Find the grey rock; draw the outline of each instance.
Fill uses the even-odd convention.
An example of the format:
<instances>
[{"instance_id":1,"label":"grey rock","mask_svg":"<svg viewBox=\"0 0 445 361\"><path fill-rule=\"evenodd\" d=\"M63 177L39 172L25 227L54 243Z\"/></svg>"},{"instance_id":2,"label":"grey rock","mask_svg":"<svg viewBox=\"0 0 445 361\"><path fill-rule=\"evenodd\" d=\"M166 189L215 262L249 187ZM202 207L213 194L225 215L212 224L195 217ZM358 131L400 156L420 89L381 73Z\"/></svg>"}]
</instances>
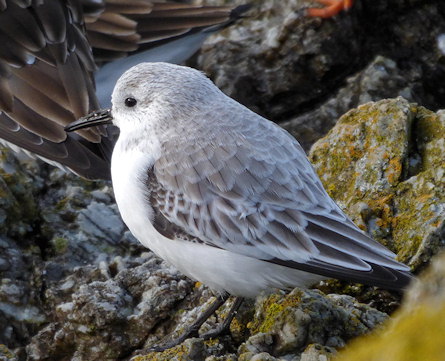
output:
<instances>
[{"instance_id":1,"label":"grey rock","mask_svg":"<svg viewBox=\"0 0 445 361\"><path fill-rule=\"evenodd\" d=\"M10 360L104 360L129 359L145 347L164 342L173 334L178 336L212 300L212 292L186 279L138 244L122 223L115 205L110 183L88 182L33 161L19 159L5 151L0 160L0 342L7 346L0 356ZM362 0L350 11L330 20L304 18L302 9L310 4L301 0L255 0L252 12L238 26L229 28L210 39L196 61L224 91L263 115L282 124L302 142L306 149L332 126L340 115L361 103L399 95L435 108L445 107L445 58L440 40L443 33L444 1L398 0ZM434 114L398 99L404 111L397 113L402 122L387 117L380 125L382 132L376 132L373 151L368 150L355 169L362 177L353 177L333 166L321 172L331 193L330 178L334 187L355 179L354 192L394 191L394 180L402 184L392 196L396 203L376 202L369 204L361 199L344 200L342 192L333 193L342 206L348 208L356 221L390 246L395 230L416 242L395 242L394 248L415 267L423 267L443 242L442 194L440 156L443 152L443 111ZM294 290L290 295L279 294L259 299L254 306L248 304L241 309L231 327L231 335L206 342L200 339L189 340L171 352L146 355L146 359L226 361L237 360L323 361L332 357L335 348L343 347L349 340L374 328L387 316L349 296L332 294L337 289L328 285L327 292ZM393 162L377 162L367 170L364 163L374 155L386 152L403 158L403 172L399 174ZM317 167L350 144L337 133L327 139L332 151L316 160ZM394 302L368 290L366 299L360 286L348 286L346 291L379 305ZM397 228L386 223L394 206L405 211L407 223ZM224 318L228 305L202 327L203 331L210 329ZM408 124L428 124L427 119L434 119L433 128L415 128ZM378 142L380 136L391 138L393 147ZM418 194L425 201L418 210L408 207L417 203ZM389 119L400 126L392 134ZM390 171L391 179L382 177L382 169ZM373 173L378 182L367 180ZM378 106L379 111L388 111L388 107ZM422 218L428 211L434 218ZM361 130L370 125L363 121ZM426 230L419 239L419 229ZM411 118L413 106L418 110Z\"/></svg>"},{"instance_id":2,"label":"grey rock","mask_svg":"<svg viewBox=\"0 0 445 361\"><path fill-rule=\"evenodd\" d=\"M150 333L157 334L153 329L160 321L168 318L177 303L184 299L190 291L190 283L182 279L178 272L170 268L150 253L145 256L129 260L119 258L113 263L108 264L106 272L100 270L103 266L78 269L76 273L84 273L83 282L79 282L79 274L65 279L59 283L59 289L55 284L46 297L54 303L55 315L54 322L47 326L31 339L27 352L31 360L58 359L62 353L74 359L89 360L117 359L127 354L131 350L141 346ZM123 269L115 274L113 269Z\"/></svg>"},{"instance_id":3,"label":"grey rock","mask_svg":"<svg viewBox=\"0 0 445 361\"><path fill-rule=\"evenodd\" d=\"M312 19L304 16L304 8L314 5L310 2L298 0L281 1L277 0L255 1L251 12L241 23L213 36L207 41L196 62L216 83L224 92L259 113L274 121L282 123L302 144L306 150L332 127L338 117L349 109L370 101L402 96L411 101L415 101L433 110L445 107L445 58L438 40L443 33L444 11L445 5L442 1L364 0L355 3L352 9L329 20ZM215 5L224 0L214 0Z\"/></svg>"},{"instance_id":4,"label":"grey rock","mask_svg":"<svg viewBox=\"0 0 445 361\"><path fill-rule=\"evenodd\" d=\"M331 359L332 357L336 355L335 349L317 344L310 344L301 355L300 361L327 361Z\"/></svg>"},{"instance_id":5,"label":"grey rock","mask_svg":"<svg viewBox=\"0 0 445 361\"><path fill-rule=\"evenodd\" d=\"M301 350L312 344L317 344L329 347L343 347L347 340L367 332L385 319L386 315L366 305L359 303L351 297L335 295L326 296L318 291L296 289L284 296L274 295L258 300L255 312L255 316L250 327L253 336L249 337L246 342L241 345L238 351L241 356L246 353L250 355L260 354L265 352L275 357L280 357L286 359L301 355Z\"/></svg>"},{"instance_id":6,"label":"grey rock","mask_svg":"<svg viewBox=\"0 0 445 361\"><path fill-rule=\"evenodd\" d=\"M324 185L328 192L349 215L357 225L368 232L376 239L398 253L399 259L415 268L422 268L445 244L444 232L445 222L445 169L444 154L445 114L442 110L436 113L400 98L365 104L344 115L326 137L318 141L311 149L310 158Z\"/></svg>"},{"instance_id":7,"label":"grey rock","mask_svg":"<svg viewBox=\"0 0 445 361\"><path fill-rule=\"evenodd\" d=\"M306 150L322 135L326 134L335 124L338 118L350 109L360 104L379 100L383 98L391 98L397 95L401 95L408 100L413 100L412 87L406 77L397 66L393 60L380 56L376 56L366 67L356 74L345 79L345 85L342 87L327 100L315 109L279 124L297 138Z\"/></svg>"}]
</instances>

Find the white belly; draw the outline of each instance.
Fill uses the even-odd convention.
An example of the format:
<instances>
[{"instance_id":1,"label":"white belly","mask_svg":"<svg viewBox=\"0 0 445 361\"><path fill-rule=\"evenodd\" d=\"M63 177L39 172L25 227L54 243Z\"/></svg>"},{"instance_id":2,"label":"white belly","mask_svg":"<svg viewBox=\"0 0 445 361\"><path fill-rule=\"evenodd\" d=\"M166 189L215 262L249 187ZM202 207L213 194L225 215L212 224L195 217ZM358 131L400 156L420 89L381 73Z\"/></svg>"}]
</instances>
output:
<instances>
[{"instance_id":1,"label":"white belly","mask_svg":"<svg viewBox=\"0 0 445 361\"><path fill-rule=\"evenodd\" d=\"M152 165L155 160L148 155L140 152L123 153L116 144L112 160L112 177L115 196L122 218L132 233L141 243L167 262L173 265L190 278L200 281L216 291L226 291L233 295L248 297L254 297L262 291L280 288L288 288L298 286L306 286L324 278L316 275L263 261L206 245L178 240L171 240L158 233L150 221L153 211L147 201L144 188L144 180L147 175L147 171Z\"/></svg>"}]
</instances>

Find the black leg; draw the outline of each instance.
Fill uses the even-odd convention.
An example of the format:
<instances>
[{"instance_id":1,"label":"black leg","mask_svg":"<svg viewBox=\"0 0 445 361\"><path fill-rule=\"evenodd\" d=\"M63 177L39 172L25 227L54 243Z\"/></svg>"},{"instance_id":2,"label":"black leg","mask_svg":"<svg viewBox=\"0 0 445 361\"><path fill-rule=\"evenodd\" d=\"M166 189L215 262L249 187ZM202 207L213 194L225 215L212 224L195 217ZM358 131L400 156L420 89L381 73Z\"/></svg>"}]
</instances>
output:
<instances>
[{"instance_id":1,"label":"black leg","mask_svg":"<svg viewBox=\"0 0 445 361\"><path fill-rule=\"evenodd\" d=\"M237 297L234 302L234 303L231 308L223 323L221 323L218 327L203 334L199 336L205 340L206 340L217 337L218 336L224 335L228 333L230 329L230 325L239 308L245 299L241 297Z\"/></svg>"},{"instance_id":2,"label":"black leg","mask_svg":"<svg viewBox=\"0 0 445 361\"><path fill-rule=\"evenodd\" d=\"M228 295L224 295L216 298L216 299L210 306L181 336L161 346L155 346L151 347L146 351L151 352L161 352L168 349L176 346L180 344L187 339L193 337L197 337L199 336L198 332L203 323L211 316L226 302L229 297Z\"/></svg>"}]
</instances>

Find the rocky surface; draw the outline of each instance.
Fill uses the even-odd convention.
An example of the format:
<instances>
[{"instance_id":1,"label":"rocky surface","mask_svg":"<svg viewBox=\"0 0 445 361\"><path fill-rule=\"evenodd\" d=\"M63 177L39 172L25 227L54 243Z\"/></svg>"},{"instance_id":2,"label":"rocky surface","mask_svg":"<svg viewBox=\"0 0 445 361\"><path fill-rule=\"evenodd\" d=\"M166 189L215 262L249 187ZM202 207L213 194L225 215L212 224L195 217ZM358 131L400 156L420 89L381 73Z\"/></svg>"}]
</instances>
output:
<instances>
[{"instance_id":1,"label":"rocky surface","mask_svg":"<svg viewBox=\"0 0 445 361\"><path fill-rule=\"evenodd\" d=\"M444 245L445 229L445 111L435 113L399 98L394 100L385 100L375 103L366 104L350 111L340 118L337 124L327 135L312 147L310 157L325 187L329 193L350 216L357 225L366 230L375 238L399 254L399 259L416 269L423 267Z\"/></svg>"},{"instance_id":2,"label":"rocky surface","mask_svg":"<svg viewBox=\"0 0 445 361\"><path fill-rule=\"evenodd\" d=\"M117 214L109 184L88 182L36 162L19 162L10 152L4 151L0 165L4 210L1 252L0 316L1 358L12 360L104 360L128 359L133 356L137 360L304 360L328 360L352 339L368 332L381 323L400 301L400 295L374 288L331 281L321 283L316 290L295 289L289 294L281 293L260 297L253 303L245 304L232 323L230 335L214 340L191 339L176 348L160 353L146 353L143 349L167 341L173 335L179 335L214 300L210 290L185 278L141 246L129 235ZM435 113L399 98L364 105L345 114L327 136L313 146L310 156L327 189L357 224L398 253L400 258L417 270L425 267L430 257L443 247L445 222L444 167L444 111ZM227 314L230 303L202 327L202 332L215 327ZM432 283L421 292L433 292L436 288ZM419 290L416 298L424 298Z\"/></svg>"},{"instance_id":3,"label":"rocky surface","mask_svg":"<svg viewBox=\"0 0 445 361\"><path fill-rule=\"evenodd\" d=\"M225 92L250 108L272 120L282 123L302 144L306 150L332 127L338 117L350 109L366 102L400 95L434 110L445 108L445 48L443 38L445 31L445 3L441 0L424 1L418 0L357 0L350 11L341 13L333 19L322 20L306 17L304 8L317 5L307 0L252 0L252 9L242 22L215 35L205 44L197 63L215 82ZM214 4L229 3L229 0L212 0Z\"/></svg>"},{"instance_id":4,"label":"rocky surface","mask_svg":"<svg viewBox=\"0 0 445 361\"><path fill-rule=\"evenodd\" d=\"M149 346L161 343L173 334L179 335L212 300L212 293L202 285L195 284L158 259L136 242L123 225L115 205L110 184L102 182L88 182L35 161L19 161L10 151L3 151L0 162L0 360L125 360L135 356L140 360L273 361L327 361L352 338L376 328L400 303L400 295L372 288L333 281L320 283L317 290L295 290L289 294L274 294L244 305L231 326L231 334L216 340L191 339L174 349L159 354L140 351ZM240 23L211 38L194 62L209 74L224 91L258 112L282 124L302 142L306 149L333 126L339 116L357 105L373 100L401 95L434 111L445 106L445 53L443 43L445 6L442 0L423 1L419 0L361 0L348 12L328 20L305 18L303 9L311 4L305 1L256 0L249 16ZM433 112L399 98L365 105L346 114L331 132L312 149L311 158L329 192L360 226L393 250L416 270L424 268L444 244L444 157L444 112ZM434 282L413 289L406 303L411 304L443 287L439 275ZM203 330L213 328L227 313L227 306L203 326ZM428 305L419 318L441 319Z\"/></svg>"},{"instance_id":5,"label":"rocky surface","mask_svg":"<svg viewBox=\"0 0 445 361\"><path fill-rule=\"evenodd\" d=\"M0 343L8 346L3 353L14 355L19 359L40 360L76 359L81 360L97 360L122 358L144 344L146 340L155 339L170 331L168 322L154 332L161 320L183 317L180 313L174 317L171 312L191 291L193 284L141 246L126 229L120 218L108 183L84 181L75 176L34 161L20 163L11 151L3 150L0 164L0 183L2 187L2 232L0 242L0 320ZM208 295L209 291L204 290L190 296L187 304L198 303L200 295Z\"/></svg>"},{"instance_id":6,"label":"rocky surface","mask_svg":"<svg viewBox=\"0 0 445 361\"><path fill-rule=\"evenodd\" d=\"M227 340L220 340L204 341L200 339L191 339L173 349L160 353L151 353L147 355L134 358L134 361L149 361L153 360L165 361L175 359L180 360L209 361L224 360L261 361L296 360L298 356L303 360L318 360L323 355L329 358L335 354L335 348L344 346L347 340L367 332L385 319L387 315L366 305L359 303L350 296L340 295L325 295L318 291L296 289L288 294L275 294L258 298L255 305L254 314L245 326L250 335L236 349L234 343L227 345ZM239 326L243 324L244 312L242 312L232 324L232 332L239 336Z\"/></svg>"}]
</instances>

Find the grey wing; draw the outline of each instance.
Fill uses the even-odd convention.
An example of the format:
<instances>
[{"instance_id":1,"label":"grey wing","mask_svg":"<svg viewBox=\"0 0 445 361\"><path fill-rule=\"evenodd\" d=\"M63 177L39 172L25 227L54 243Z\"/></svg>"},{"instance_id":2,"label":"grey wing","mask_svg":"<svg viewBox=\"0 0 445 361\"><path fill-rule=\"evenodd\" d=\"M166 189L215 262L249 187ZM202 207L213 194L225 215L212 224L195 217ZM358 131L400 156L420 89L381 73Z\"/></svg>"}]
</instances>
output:
<instances>
[{"instance_id":1,"label":"grey wing","mask_svg":"<svg viewBox=\"0 0 445 361\"><path fill-rule=\"evenodd\" d=\"M164 154L155 164L151 174L152 203L159 214L176 227L207 244L259 259L327 276L395 288L402 288L410 279L408 267L394 260L394 254L359 230L335 204L326 193L298 143L277 126L264 120L245 125L242 134L225 130L211 132L200 137L192 144L178 144L177 141L164 145Z\"/></svg>"}]
</instances>

